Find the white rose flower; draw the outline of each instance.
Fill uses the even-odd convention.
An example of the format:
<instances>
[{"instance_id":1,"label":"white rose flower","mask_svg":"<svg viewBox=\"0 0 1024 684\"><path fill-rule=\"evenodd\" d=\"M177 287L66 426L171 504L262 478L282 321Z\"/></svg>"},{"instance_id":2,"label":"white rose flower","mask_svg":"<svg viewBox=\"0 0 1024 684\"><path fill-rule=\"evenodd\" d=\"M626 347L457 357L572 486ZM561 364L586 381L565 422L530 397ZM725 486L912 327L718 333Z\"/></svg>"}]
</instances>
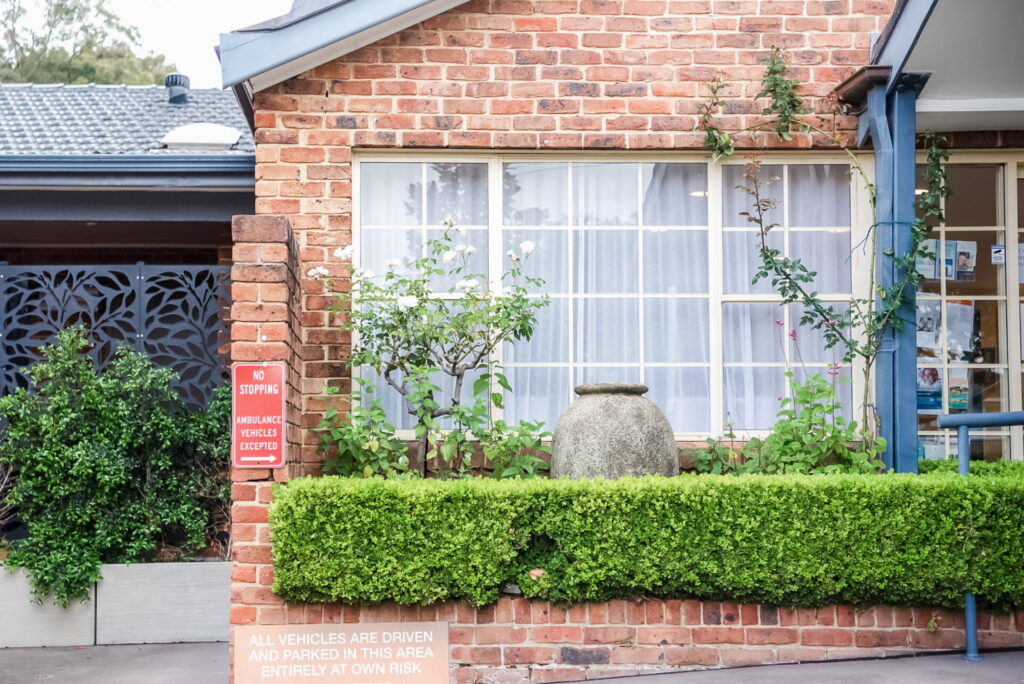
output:
<instances>
[{"instance_id":1,"label":"white rose flower","mask_svg":"<svg viewBox=\"0 0 1024 684\"><path fill-rule=\"evenodd\" d=\"M471 255L477 252L477 248L474 246L470 245L466 247L465 252L466 256Z\"/></svg>"},{"instance_id":2,"label":"white rose flower","mask_svg":"<svg viewBox=\"0 0 1024 684\"><path fill-rule=\"evenodd\" d=\"M405 311L418 305L419 301L417 297L411 295L399 296L396 301L399 311L405 312Z\"/></svg>"},{"instance_id":3,"label":"white rose flower","mask_svg":"<svg viewBox=\"0 0 1024 684\"><path fill-rule=\"evenodd\" d=\"M456 285L456 289L467 291L479 287L479 282L475 279L465 279L459 281Z\"/></svg>"},{"instance_id":4,"label":"white rose flower","mask_svg":"<svg viewBox=\"0 0 1024 684\"><path fill-rule=\"evenodd\" d=\"M454 249L457 253L461 254L466 252L468 246L465 244L457 244Z\"/></svg>"},{"instance_id":5,"label":"white rose flower","mask_svg":"<svg viewBox=\"0 0 1024 684\"><path fill-rule=\"evenodd\" d=\"M445 263L449 263L454 260L457 255L454 250L447 250L442 254L442 259Z\"/></svg>"},{"instance_id":6,"label":"white rose flower","mask_svg":"<svg viewBox=\"0 0 1024 684\"><path fill-rule=\"evenodd\" d=\"M330 274L327 268L323 266L318 266L309 269L306 273L307 277L314 278L318 279L326 277Z\"/></svg>"},{"instance_id":7,"label":"white rose flower","mask_svg":"<svg viewBox=\"0 0 1024 684\"><path fill-rule=\"evenodd\" d=\"M527 240L520 243L520 248L524 255L527 255L533 252L535 248L535 242Z\"/></svg>"},{"instance_id":8,"label":"white rose flower","mask_svg":"<svg viewBox=\"0 0 1024 684\"><path fill-rule=\"evenodd\" d=\"M371 270L356 269L353 273L353 278L362 279L370 279L374 278L376 274Z\"/></svg>"},{"instance_id":9,"label":"white rose flower","mask_svg":"<svg viewBox=\"0 0 1024 684\"><path fill-rule=\"evenodd\" d=\"M396 258L391 258L386 261L386 265L390 270L394 270L400 266L400 260Z\"/></svg>"},{"instance_id":10,"label":"white rose flower","mask_svg":"<svg viewBox=\"0 0 1024 684\"><path fill-rule=\"evenodd\" d=\"M336 258L344 260L351 260L354 254L354 247L350 245L343 248L338 248L334 250L333 255Z\"/></svg>"},{"instance_id":11,"label":"white rose flower","mask_svg":"<svg viewBox=\"0 0 1024 684\"><path fill-rule=\"evenodd\" d=\"M446 218L442 220L440 225L450 230L455 224L454 220L451 216L447 216Z\"/></svg>"},{"instance_id":12,"label":"white rose flower","mask_svg":"<svg viewBox=\"0 0 1024 684\"><path fill-rule=\"evenodd\" d=\"M512 250L508 250L507 253L508 258L513 262L518 262L519 258L517 254Z\"/></svg>"}]
</instances>

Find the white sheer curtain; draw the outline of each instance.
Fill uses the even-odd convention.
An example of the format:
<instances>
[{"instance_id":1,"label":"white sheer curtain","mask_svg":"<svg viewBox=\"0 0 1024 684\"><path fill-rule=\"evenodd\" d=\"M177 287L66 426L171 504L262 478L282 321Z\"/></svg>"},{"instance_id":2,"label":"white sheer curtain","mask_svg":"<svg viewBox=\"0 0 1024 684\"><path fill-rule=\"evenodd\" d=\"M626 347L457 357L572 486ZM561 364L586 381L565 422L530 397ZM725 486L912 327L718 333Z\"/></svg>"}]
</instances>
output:
<instances>
[{"instance_id":1,"label":"white sheer curtain","mask_svg":"<svg viewBox=\"0 0 1024 684\"><path fill-rule=\"evenodd\" d=\"M788 175L790 195L789 227L850 227L850 182L848 165L808 164L794 164L788 166Z\"/></svg>"},{"instance_id":2,"label":"white sheer curtain","mask_svg":"<svg viewBox=\"0 0 1024 684\"><path fill-rule=\"evenodd\" d=\"M360 165L361 181L360 203L361 221L363 226L380 225L422 225L422 165L418 163L386 162L367 162Z\"/></svg>"},{"instance_id":3,"label":"white sheer curtain","mask_svg":"<svg viewBox=\"0 0 1024 684\"><path fill-rule=\"evenodd\" d=\"M743 179L744 166L731 164L722 167L723 227L752 227L751 223L740 212L751 212L753 199L747 194L736 186L749 186L750 182ZM784 169L782 165L763 164L760 169L761 196L775 200L775 207L767 212L765 219L768 224L784 225Z\"/></svg>"},{"instance_id":4,"label":"white sheer curtain","mask_svg":"<svg viewBox=\"0 0 1024 684\"><path fill-rule=\"evenodd\" d=\"M707 433L710 429L710 405L709 368L653 366L645 368L645 383L651 389L646 396L662 409L676 432L697 433Z\"/></svg>"},{"instance_id":5,"label":"white sheer curtain","mask_svg":"<svg viewBox=\"0 0 1024 684\"><path fill-rule=\"evenodd\" d=\"M643 235L644 251L643 280L645 294L699 294L708 292L708 268L709 264L708 245L708 235L706 230L667 230L645 229Z\"/></svg>"},{"instance_id":6,"label":"white sheer curtain","mask_svg":"<svg viewBox=\"0 0 1024 684\"><path fill-rule=\"evenodd\" d=\"M565 226L568 221L568 194L566 189L568 180L568 164L547 162L517 162L503 164L503 221L505 226Z\"/></svg>"},{"instance_id":7,"label":"white sheer curtain","mask_svg":"<svg viewBox=\"0 0 1024 684\"><path fill-rule=\"evenodd\" d=\"M645 226L705 226L707 222L707 166L703 164L659 163L647 163L642 166L643 202L643 221Z\"/></svg>"},{"instance_id":8,"label":"white sheer curtain","mask_svg":"<svg viewBox=\"0 0 1024 684\"><path fill-rule=\"evenodd\" d=\"M799 378L806 372L827 373L827 364L841 359L842 350L825 350L821 331L798 325L803 307L792 305L787 313L778 303L731 301L723 304L724 375L725 407L729 419L737 429L768 429L774 422L781 397L789 394L784 374L787 361ZM768 222L780 224L768 234L768 245L788 258L797 258L815 274L812 289L828 295L845 296L851 292L849 165L788 165L762 165L761 179L776 178L770 185L762 186L762 193L776 199L776 208L769 213ZM775 294L769 278L752 285L751 280L760 262L758 231L724 231L723 289L727 295ZM750 211L751 197L732 186L749 184L742 179L743 167L729 165L723 169L723 225L750 227L739 212ZM848 384L839 384L845 414L852 408L852 394ZM784 201L788 196L788 218Z\"/></svg>"},{"instance_id":9,"label":"white sheer curtain","mask_svg":"<svg viewBox=\"0 0 1024 684\"><path fill-rule=\"evenodd\" d=\"M486 226L488 221L487 163L431 163L426 165L427 177L427 225L435 226L450 217L456 225L465 226L471 225Z\"/></svg>"},{"instance_id":10,"label":"white sheer curtain","mask_svg":"<svg viewBox=\"0 0 1024 684\"><path fill-rule=\"evenodd\" d=\"M575 217L575 224L583 226L630 226L637 225L637 165L630 163L575 163L573 167L573 186Z\"/></svg>"}]
</instances>

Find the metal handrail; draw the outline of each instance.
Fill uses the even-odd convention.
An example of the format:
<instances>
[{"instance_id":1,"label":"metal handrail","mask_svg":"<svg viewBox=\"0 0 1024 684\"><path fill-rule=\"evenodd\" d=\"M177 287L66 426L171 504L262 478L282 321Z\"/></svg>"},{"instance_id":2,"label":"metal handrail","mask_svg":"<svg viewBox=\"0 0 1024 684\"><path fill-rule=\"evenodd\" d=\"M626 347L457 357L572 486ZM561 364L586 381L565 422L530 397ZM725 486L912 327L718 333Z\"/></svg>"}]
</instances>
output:
<instances>
[{"instance_id":1,"label":"metal handrail","mask_svg":"<svg viewBox=\"0 0 1024 684\"><path fill-rule=\"evenodd\" d=\"M1024 411L1010 412L950 414L939 415L937 423L940 428L956 428L958 439L958 467L960 477L969 475L970 457L970 428L1018 426L1024 425ZM976 602L974 594L969 592L965 597L965 624L966 646L964 658L967 662L978 662L982 659L978 652Z\"/></svg>"}]
</instances>

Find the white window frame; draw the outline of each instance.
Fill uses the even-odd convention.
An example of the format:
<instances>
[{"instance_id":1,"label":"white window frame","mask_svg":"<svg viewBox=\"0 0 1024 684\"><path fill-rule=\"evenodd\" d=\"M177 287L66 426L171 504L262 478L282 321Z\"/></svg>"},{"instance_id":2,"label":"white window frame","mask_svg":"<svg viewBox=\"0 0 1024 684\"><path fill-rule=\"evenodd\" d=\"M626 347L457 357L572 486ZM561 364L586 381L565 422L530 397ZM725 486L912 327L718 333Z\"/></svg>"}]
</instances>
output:
<instances>
[{"instance_id":1,"label":"white window frame","mask_svg":"<svg viewBox=\"0 0 1024 684\"><path fill-rule=\"evenodd\" d=\"M726 429L725 415L722 304L726 302L778 302L779 296L771 294L723 294L722 168L724 164L742 164L746 161L740 153L726 162L713 162L705 151L677 151L597 153L588 151L544 152L411 150L356 150L353 156L352 183L352 242L355 254L353 266L359 267L361 220L361 164L371 162L403 162L488 163L488 248L489 278L493 281L502 271L502 163L507 162L614 162L649 163L656 162L703 163L708 165L708 254L719 257L709 259L709 372L710 432L676 433L676 440L692 442L722 436ZM869 195L859 176L854 174L850 182L851 278L852 298L868 297L870 253L855 247L870 234L871 218ZM785 152L763 151L760 155L764 164L851 164L850 156L840 151L805 151ZM851 368L853 407L851 414L858 419L864 387L862 362L855 360ZM871 182L874 183L874 158L871 152L854 152L855 156ZM769 430L736 430L735 434L739 440L765 436ZM755 362L731 364L736 366L781 365L772 363L760 364ZM399 438L411 438L412 430L398 430ZM829 301L846 302L846 297L832 297ZM502 362L500 349L495 360ZM788 213L789 202L785 201L784 208ZM544 429L553 430L554 425L546 425Z\"/></svg>"},{"instance_id":2,"label":"white window frame","mask_svg":"<svg viewBox=\"0 0 1024 684\"><path fill-rule=\"evenodd\" d=\"M981 164L1001 166L1002 185L998 198L1003 225L990 226L950 227L945 230L953 232L974 232L1003 231L1006 250L1006 262L1004 270L1003 295L966 296L944 295L925 295L927 299L955 300L959 298L1004 303L1000 326L1003 338L1000 342L1006 363L984 364L950 364L946 358L935 364L927 363L921 365L937 367L944 370L952 367L972 369L1006 369L1006 380L1003 384L1003 400L1007 411L1024 411L1022 399L1022 364L1020 351L1021 327L1019 276L1017 252L1020 232L1024 230L1024 226L1018 226L1018 201L1017 180L1024 176L1024 152L997 150L959 150L951 152L948 164ZM972 437L1002 437L1009 447L1003 454L1003 459L1024 460L1024 427L1017 426L1009 428L993 428L973 431ZM924 436L945 436L947 453L955 453L956 433L944 430L918 430L918 434ZM918 152L917 163L924 164L928 161L925 152ZM943 386L943 411L947 410L947 388ZM979 253L977 259L989 257ZM943 323L943 337L947 333Z\"/></svg>"}]
</instances>

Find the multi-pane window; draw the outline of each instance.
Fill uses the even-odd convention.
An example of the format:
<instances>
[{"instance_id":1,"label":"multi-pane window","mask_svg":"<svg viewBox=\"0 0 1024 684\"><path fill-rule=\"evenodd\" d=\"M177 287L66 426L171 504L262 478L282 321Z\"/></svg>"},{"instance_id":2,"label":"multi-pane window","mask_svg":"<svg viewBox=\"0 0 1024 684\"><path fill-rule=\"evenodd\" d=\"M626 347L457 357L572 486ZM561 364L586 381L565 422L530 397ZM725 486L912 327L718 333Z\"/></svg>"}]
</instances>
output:
<instances>
[{"instance_id":1,"label":"multi-pane window","mask_svg":"<svg viewBox=\"0 0 1024 684\"><path fill-rule=\"evenodd\" d=\"M536 246L527 268L546 282L533 294L550 297L550 305L541 310L534 338L500 349L500 359L515 392L505 400L504 419L544 420L550 427L571 399L574 385L590 382L644 382L680 436L718 434L728 422L737 430L769 429L786 391L784 372L822 372L842 356L839 350L825 350L819 333L798 327L799 307L781 307L768 281L750 284L758 262L759 231L738 214L749 209L749 197L733 187L742 183L742 166L662 158L632 161L489 156L446 160L390 161L396 157L360 159L357 166L357 238L360 266L381 273L388 259L417 255L445 217L451 216L477 248L478 270L495 279L505 264L505 253L530 240ZM852 202L848 165L831 163L765 164L761 177L775 179L766 189L777 198L768 242L818 273L814 287L824 299L839 304L850 299ZM388 388L379 393L398 418L401 409ZM849 385L841 385L845 406L852 406Z\"/></svg>"},{"instance_id":2,"label":"multi-pane window","mask_svg":"<svg viewBox=\"0 0 1024 684\"><path fill-rule=\"evenodd\" d=\"M955 434L951 438L937 426L936 417L941 413L992 412L1008 410L1009 356L1006 340L1007 259L1018 259L1018 254L1008 254L1004 199L1004 169L1002 164L951 164L947 168L952 193L943 203L945 223L934 225L927 245L936 258L918 260L917 268L924 276L917 295L917 398L921 451L926 458L943 458L956 451ZM1009 428L992 428L972 438L972 448L977 456L997 458L1005 453ZM918 169L918 188L926 187L923 169Z\"/></svg>"}]
</instances>

